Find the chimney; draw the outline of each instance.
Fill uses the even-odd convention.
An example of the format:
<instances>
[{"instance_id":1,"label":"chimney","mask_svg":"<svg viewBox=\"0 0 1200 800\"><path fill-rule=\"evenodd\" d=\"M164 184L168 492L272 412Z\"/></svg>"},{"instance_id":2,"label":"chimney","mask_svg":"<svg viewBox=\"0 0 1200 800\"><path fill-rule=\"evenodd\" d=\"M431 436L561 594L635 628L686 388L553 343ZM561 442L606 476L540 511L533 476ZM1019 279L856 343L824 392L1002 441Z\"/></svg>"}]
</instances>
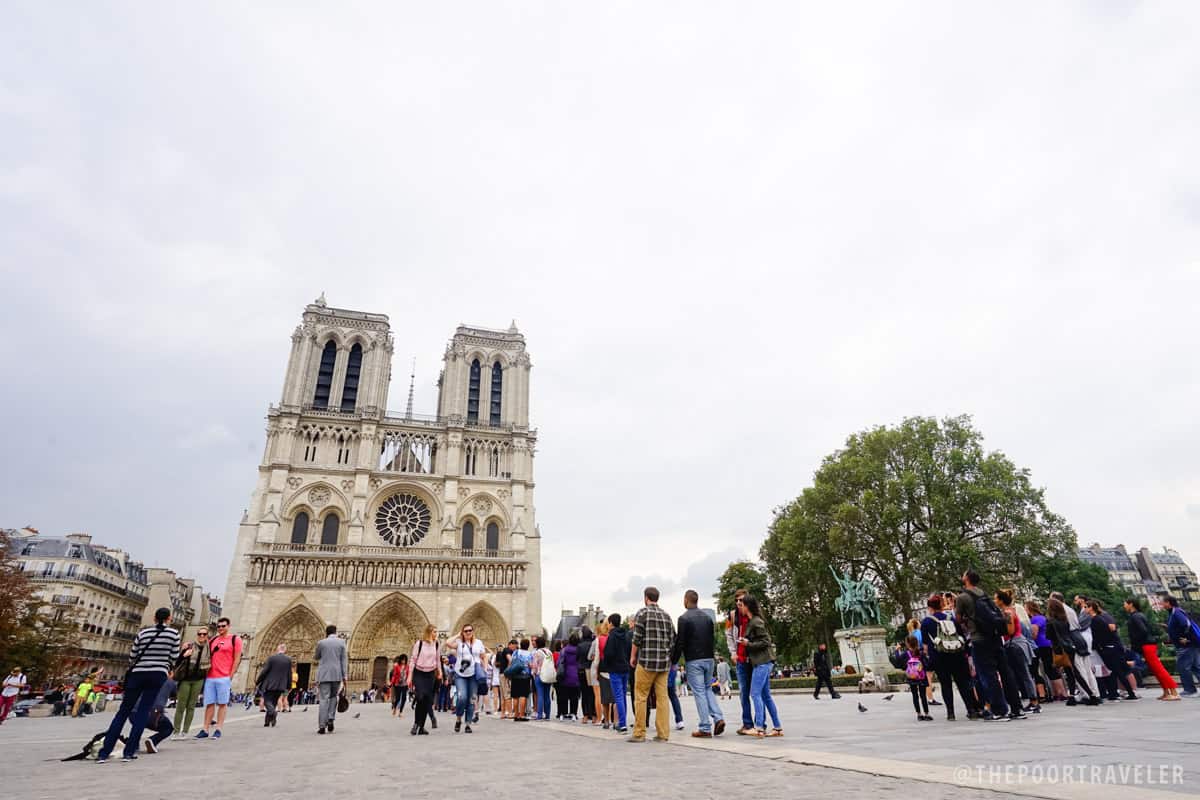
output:
<instances>
[{"instance_id":1,"label":"chimney","mask_svg":"<svg viewBox=\"0 0 1200 800\"><path fill-rule=\"evenodd\" d=\"M85 533L71 533L65 537L67 540L79 544L90 544L91 540L91 536Z\"/></svg>"}]
</instances>

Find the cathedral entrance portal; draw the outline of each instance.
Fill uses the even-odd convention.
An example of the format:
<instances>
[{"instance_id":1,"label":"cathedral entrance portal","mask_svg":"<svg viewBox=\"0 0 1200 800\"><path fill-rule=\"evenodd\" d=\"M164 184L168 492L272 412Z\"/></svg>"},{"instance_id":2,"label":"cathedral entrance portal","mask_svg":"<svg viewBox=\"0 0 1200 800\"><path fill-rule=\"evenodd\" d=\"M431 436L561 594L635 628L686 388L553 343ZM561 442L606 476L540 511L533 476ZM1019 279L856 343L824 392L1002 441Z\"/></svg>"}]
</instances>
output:
<instances>
[{"instance_id":1,"label":"cathedral entrance portal","mask_svg":"<svg viewBox=\"0 0 1200 800\"><path fill-rule=\"evenodd\" d=\"M363 616L354 629L349 646L349 662L350 672L348 688L354 691L363 691L373 682L378 686L386 683L388 666L398 655L410 652L413 644L421 635L428 621L424 613L416 603L402 593L393 593L376 602Z\"/></svg>"}]
</instances>

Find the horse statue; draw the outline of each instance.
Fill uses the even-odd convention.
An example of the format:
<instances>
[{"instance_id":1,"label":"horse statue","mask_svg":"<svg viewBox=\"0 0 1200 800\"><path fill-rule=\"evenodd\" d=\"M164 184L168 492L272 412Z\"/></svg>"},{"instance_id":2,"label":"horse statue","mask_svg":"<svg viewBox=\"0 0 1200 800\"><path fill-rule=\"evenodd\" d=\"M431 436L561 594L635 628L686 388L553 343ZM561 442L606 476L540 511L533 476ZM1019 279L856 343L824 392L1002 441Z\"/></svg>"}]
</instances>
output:
<instances>
[{"instance_id":1,"label":"horse statue","mask_svg":"<svg viewBox=\"0 0 1200 800\"><path fill-rule=\"evenodd\" d=\"M853 579L847 574L840 574L830 566L830 570L838 584L841 591L835 602L835 608L839 611L844 629L862 627L871 624L881 624L881 616L878 601L878 594L873 584L865 579Z\"/></svg>"}]
</instances>

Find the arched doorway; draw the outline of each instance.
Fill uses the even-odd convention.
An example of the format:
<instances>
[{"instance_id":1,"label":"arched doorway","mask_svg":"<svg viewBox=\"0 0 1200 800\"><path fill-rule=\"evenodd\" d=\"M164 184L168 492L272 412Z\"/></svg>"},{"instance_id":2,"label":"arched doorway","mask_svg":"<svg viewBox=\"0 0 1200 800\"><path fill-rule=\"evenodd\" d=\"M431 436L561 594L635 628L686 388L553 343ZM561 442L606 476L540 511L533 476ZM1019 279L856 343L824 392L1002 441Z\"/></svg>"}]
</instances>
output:
<instances>
[{"instance_id":1,"label":"arched doorway","mask_svg":"<svg viewBox=\"0 0 1200 800\"><path fill-rule=\"evenodd\" d=\"M256 640L257 644L250 674L254 677L265 663L268 657L276 652L280 644L286 645L286 652L292 659L298 674L298 688L307 688L315 674L312 658L318 641L324 637L324 623L308 605L297 604L281 613Z\"/></svg>"},{"instance_id":2,"label":"arched doorway","mask_svg":"<svg viewBox=\"0 0 1200 800\"><path fill-rule=\"evenodd\" d=\"M409 652L413 644L422 633L428 620L421 608L410 598L398 592L385 596L368 609L355 627L349 646L350 688L355 691L366 689L372 681L380 684L386 682L388 664L398 655ZM376 679L382 664L382 680Z\"/></svg>"},{"instance_id":3,"label":"arched doorway","mask_svg":"<svg viewBox=\"0 0 1200 800\"><path fill-rule=\"evenodd\" d=\"M479 601L466 610L459 618L452 629L450 634L455 635L468 623L474 628L475 637L489 647L494 647L499 644L506 643L510 637L511 630L508 624L495 608L485 601Z\"/></svg>"},{"instance_id":4,"label":"arched doorway","mask_svg":"<svg viewBox=\"0 0 1200 800\"><path fill-rule=\"evenodd\" d=\"M371 684L378 688L382 687L387 684L389 669L389 665L390 661L388 656L380 655L375 658L372 665Z\"/></svg>"}]
</instances>

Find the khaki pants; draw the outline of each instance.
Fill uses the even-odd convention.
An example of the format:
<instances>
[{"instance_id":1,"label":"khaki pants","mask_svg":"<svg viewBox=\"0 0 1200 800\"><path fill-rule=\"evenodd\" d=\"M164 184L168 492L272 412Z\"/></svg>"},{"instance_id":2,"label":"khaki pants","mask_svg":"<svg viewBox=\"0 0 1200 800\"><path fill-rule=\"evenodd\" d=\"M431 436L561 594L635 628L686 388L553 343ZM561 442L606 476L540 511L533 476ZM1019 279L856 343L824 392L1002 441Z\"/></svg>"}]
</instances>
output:
<instances>
[{"instance_id":1,"label":"khaki pants","mask_svg":"<svg viewBox=\"0 0 1200 800\"><path fill-rule=\"evenodd\" d=\"M633 738L638 739L644 738L647 730L648 716L648 699L651 689L655 691L657 702L655 716L656 737L664 741L669 738L669 727L671 711L671 705L668 699L668 679L669 671L653 672L645 669L640 665L636 667L634 686L635 722Z\"/></svg>"}]
</instances>

